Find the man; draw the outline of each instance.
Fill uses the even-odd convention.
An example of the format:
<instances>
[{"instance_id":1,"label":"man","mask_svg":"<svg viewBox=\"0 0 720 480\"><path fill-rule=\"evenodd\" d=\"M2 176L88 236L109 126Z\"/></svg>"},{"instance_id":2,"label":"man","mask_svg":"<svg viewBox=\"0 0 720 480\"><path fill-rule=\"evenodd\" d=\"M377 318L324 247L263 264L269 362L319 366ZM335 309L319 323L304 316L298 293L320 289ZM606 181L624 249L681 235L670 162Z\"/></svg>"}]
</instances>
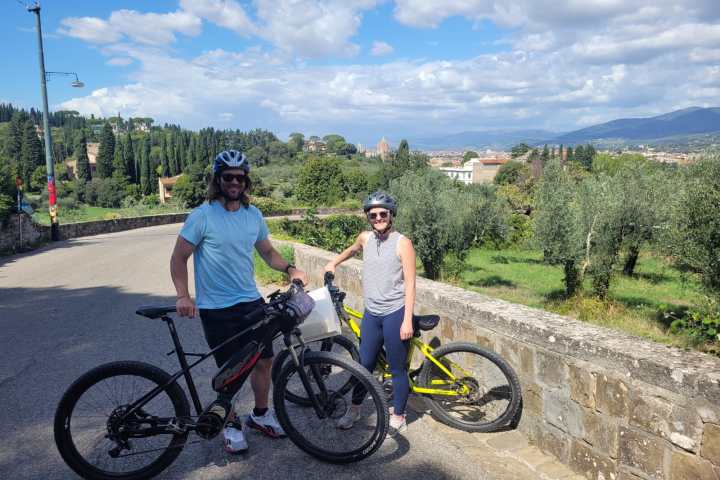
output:
<instances>
[{"instance_id":1,"label":"man","mask_svg":"<svg viewBox=\"0 0 720 480\"><path fill-rule=\"evenodd\" d=\"M268 228L260 211L249 203L248 193L251 187L249 175L250 167L243 153L234 149L218 154L213 163L213 175L208 186L207 202L192 211L180 232L171 259L171 276L177 292L176 308L179 315L193 317L199 314L209 347L213 348L249 326L245 316L265 303L254 281L253 249L256 249L265 262L273 269L286 272L290 278L307 282L307 275L282 258L268 239ZM255 399L255 406L246 424L274 438L284 437L285 433L268 407L268 398L271 381L270 374L273 354L272 345L267 345L251 376L251 383ZM240 424L236 419L233 407L230 412L224 431L226 450L233 454L247 451L248 446ZM218 368L244 345L253 340L259 340L260 332L250 332L216 352L215 357ZM187 261L193 253L197 305L189 295ZM230 405L232 399L220 399Z\"/></svg>"}]
</instances>

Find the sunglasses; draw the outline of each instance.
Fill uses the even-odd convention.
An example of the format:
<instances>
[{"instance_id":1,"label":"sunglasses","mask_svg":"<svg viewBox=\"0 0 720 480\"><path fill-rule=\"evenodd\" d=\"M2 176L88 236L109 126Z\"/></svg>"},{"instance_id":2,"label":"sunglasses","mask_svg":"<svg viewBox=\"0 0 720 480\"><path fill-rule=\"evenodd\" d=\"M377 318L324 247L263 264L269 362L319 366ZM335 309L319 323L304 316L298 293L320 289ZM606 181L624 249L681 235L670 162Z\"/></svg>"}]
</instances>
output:
<instances>
[{"instance_id":1,"label":"sunglasses","mask_svg":"<svg viewBox=\"0 0 720 480\"><path fill-rule=\"evenodd\" d=\"M221 175L221 179L226 183L230 183L234 180L235 180L239 183L243 183L247 180L244 174L235 174L225 173Z\"/></svg>"},{"instance_id":2,"label":"sunglasses","mask_svg":"<svg viewBox=\"0 0 720 480\"><path fill-rule=\"evenodd\" d=\"M374 220L378 218L382 219L386 219L390 216L388 211L382 211L380 212L371 212L367 214L367 215L370 220Z\"/></svg>"}]
</instances>

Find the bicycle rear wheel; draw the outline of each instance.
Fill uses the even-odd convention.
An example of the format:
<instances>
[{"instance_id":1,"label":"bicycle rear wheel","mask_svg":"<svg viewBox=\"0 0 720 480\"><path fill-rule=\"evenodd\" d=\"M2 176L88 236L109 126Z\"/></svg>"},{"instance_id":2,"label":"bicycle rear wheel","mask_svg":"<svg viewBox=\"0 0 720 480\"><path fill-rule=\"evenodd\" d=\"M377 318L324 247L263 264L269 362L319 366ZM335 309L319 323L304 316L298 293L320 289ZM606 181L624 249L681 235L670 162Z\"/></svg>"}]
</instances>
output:
<instances>
[{"instance_id":1,"label":"bicycle rear wheel","mask_svg":"<svg viewBox=\"0 0 720 480\"><path fill-rule=\"evenodd\" d=\"M180 429L175 433L149 433L146 437L139 438L127 432L147 430L190 415L190 411L186 396L178 384L174 383L151 400L123 423L119 421L128 406L158 386L167 383L171 378L169 374L155 366L139 362L114 362L97 367L77 379L62 397L57 409L54 422L54 433L56 445L63 459L80 477L99 480L110 479L137 480L153 477L169 466L180 453L187 439L188 432Z\"/></svg>"},{"instance_id":2,"label":"bicycle rear wheel","mask_svg":"<svg viewBox=\"0 0 720 480\"><path fill-rule=\"evenodd\" d=\"M353 341L342 335L338 335L327 339L306 343L306 347L312 351L334 352L342 356L347 360L359 362L359 352L357 347ZM310 406L311 402L307 395L305 389L299 381L288 381L287 386L286 399L299 405ZM289 350L285 349L277 355L272 365L271 376L274 384L284 365L289 362L292 363ZM349 382L338 390L346 394L352 387ZM324 375L329 375L331 372L329 365L324 368ZM295 347L299 354L299 347Z\"/></svg>"},{"instance_id":3,"label":"bicycle rear wheel","mask_svg":"<svg viewBox=\"0 0 720 480\"><path fill-rule=\"evenodd\" d=\"M388 406L380 386L365 368L334 353L308 351L301 360L304 368L312 379L309 383L310 393L303 386L297 367L292 361L286 363L277 378L273 393L275 410L279 421L289 438L301 449L319 459L333 463L349 463L359 461L374 453L382 444L386 436L388 427ZM337 428L337 422L351 406L352 388L344 389L349 381L351 386L362 385L368 392L361 406L361 418L352 429L344 430ZM288 391L296 391L304 389L305 398L317 398L323 415L318 415L316 409L301 405L289 398ZM331 373L327 375L323 374L328 368Z\"/></svg>"},{"instance_id":4,"label":"bicycle rear wheel","mask_svg":"<svg viewBox=\"0 0 720 480\"><path fill-rule=\"evenodd\" d=\"M495 353L484 349L475 344L458 342L444 345L433 351L432 355L448 371L454 375L455 381L431 360L426 359L420 372L419 385L423 387L445 391L448 395L430 394L425 397L434 418L452 427L471 432L488 432L495 431L505 426L514 419L520 406L521 390L518 378L511 366Z\"/></svg>"}]
</instances>

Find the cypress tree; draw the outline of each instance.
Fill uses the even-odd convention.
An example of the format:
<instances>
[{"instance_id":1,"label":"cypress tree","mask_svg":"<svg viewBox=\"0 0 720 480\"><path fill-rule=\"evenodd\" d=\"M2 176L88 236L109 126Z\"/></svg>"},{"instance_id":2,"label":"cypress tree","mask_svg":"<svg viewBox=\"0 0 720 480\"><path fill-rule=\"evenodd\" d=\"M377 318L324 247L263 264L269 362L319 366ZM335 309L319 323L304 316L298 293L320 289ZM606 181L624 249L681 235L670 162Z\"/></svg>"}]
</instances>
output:
<instances>
[{"instance_id":1,"label":"cypress tree","mask_svg":"<svg viewBox=\"0 0 720 480\"><path fill-rule=\"evenodd\" d=\"M19 165L19 173L25 185L29 186L32 174L35 169L42 164L42 146L37 133L35 126L29 118L24 125Z\"/></svg>"},{"instance_id":2,"label":"cypress tree","mask_svg":"<svg viewBox=\"0 0 720 480\"><path fill-rule=\"evenodd\" d=\"M139 184L138 165L138 156L135 152L135 148L133 143L131 134L128 134L125 149L125 159L127 171L130 178L131 183L135 184Z\"/></svg>"},{"instance_id":3,"label":"cypress tree","mask_svg":"<svg viewBox=\"0 0 720 480\"><path fill-rule=\"evenodd\" d=\"M168 177L170 174L169 166L168 163L167 146L166 136L163 134L161 141L160 162L162 169L161 177Z\"/></svg>"},{"instance_id":4,"label":"cypress tree","mask_svg":"<svg viewBox=\"0 0 720 480\"><path fill-rule=\"evenodd\" d=\"M87 153L87 140L83 131L82 133L75 152L76 158L76 171L75 175L81 182L86 182L91 180L91 170Z\"/></svg>"},{"instance_id":5,"label":"cypress tree","mask_svg":"<svg viewBox=\"0 0 720 480\"><path fill-rule=\"evenodd\" d=\"M128 181L128 175L126 162L125 147L121 137L116 138L116 142L113 160L113 176L124 183Z\"/></svg>"},{"instance_id":6,"label":"cypress tree","mask_svg":"<svg viewBox=\"0 0 720 480\"><path fill-rule=\"evenodd\" d=\"M140 180L141 190L143 195L148 195L152 193L152 171L150 154L151 150L151 143L149 134L144 136L141 151L141 165Z\"/></svg>"},{"instance_id":7,"label":"cypress tree","mask_svg":"<svg viewBox=\"0 0 720 480\"><path fill-rule=\"evenodd\" d=\"M100 141L100 145L96 161L96 170L99 178L106 178L112 175L114 151L115 147L115 137L110 124L106 122L102 131Z\"/></svg>"}]
</instances>

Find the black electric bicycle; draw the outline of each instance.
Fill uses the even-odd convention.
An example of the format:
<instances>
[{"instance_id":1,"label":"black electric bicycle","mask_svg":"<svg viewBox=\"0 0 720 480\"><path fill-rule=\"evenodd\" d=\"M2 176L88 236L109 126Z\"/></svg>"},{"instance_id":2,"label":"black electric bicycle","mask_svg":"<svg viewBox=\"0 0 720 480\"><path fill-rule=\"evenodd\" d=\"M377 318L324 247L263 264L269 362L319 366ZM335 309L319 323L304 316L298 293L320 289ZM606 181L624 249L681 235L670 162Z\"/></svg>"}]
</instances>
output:
<instances>
[{"instance_id":1,"label":"black electric bicycle","mask_svg":"<svg viewBox=\"0 0 720 480\"><path fill-rule=\"evenodd\" d=\"M361 460L377 451L385 439L388 427L388 406L379 384L361 365L331 352L312 351L304 346L298 326L311 311L313 302L299 284L292 284L288 291L271 293L267 303L250 315L258 321L205 354L189 353L184 351L170 313L175 311L175 307L141 307L136 313L151 319L160 319L167 324L174 346L174 352L182 368L172 375L153 365L135 361L113 362L96 367L78 378L64 394L57 408L54 423L55 442L63 459L80 476L90 479L145 479L159 474L177 458L192 432L205 439L211 439L222 431L232 405L226 400L239 391L260 357L266 340L282 337L292 361L286 362L274 380L273 399L278 420L289 438L300 448L316 458L333 463L348 463ZM190 370L224 346L242 335L259 328L266 329L263 341L249 343L227 361L213 377L212 385L219 398L203 409ZM347 383L363 385L369 393L363 405L363 419L351 432L336 428L335 421L344 415L351 401L347 392ZM310 399L311 407L300 406L286 397L286 391L303 391L304 398ZM184 390L177 381L184 377L197 415L193 415ZM188 365L187 357L200 357L193 363Z\"/></svg>"}]
</instances>

